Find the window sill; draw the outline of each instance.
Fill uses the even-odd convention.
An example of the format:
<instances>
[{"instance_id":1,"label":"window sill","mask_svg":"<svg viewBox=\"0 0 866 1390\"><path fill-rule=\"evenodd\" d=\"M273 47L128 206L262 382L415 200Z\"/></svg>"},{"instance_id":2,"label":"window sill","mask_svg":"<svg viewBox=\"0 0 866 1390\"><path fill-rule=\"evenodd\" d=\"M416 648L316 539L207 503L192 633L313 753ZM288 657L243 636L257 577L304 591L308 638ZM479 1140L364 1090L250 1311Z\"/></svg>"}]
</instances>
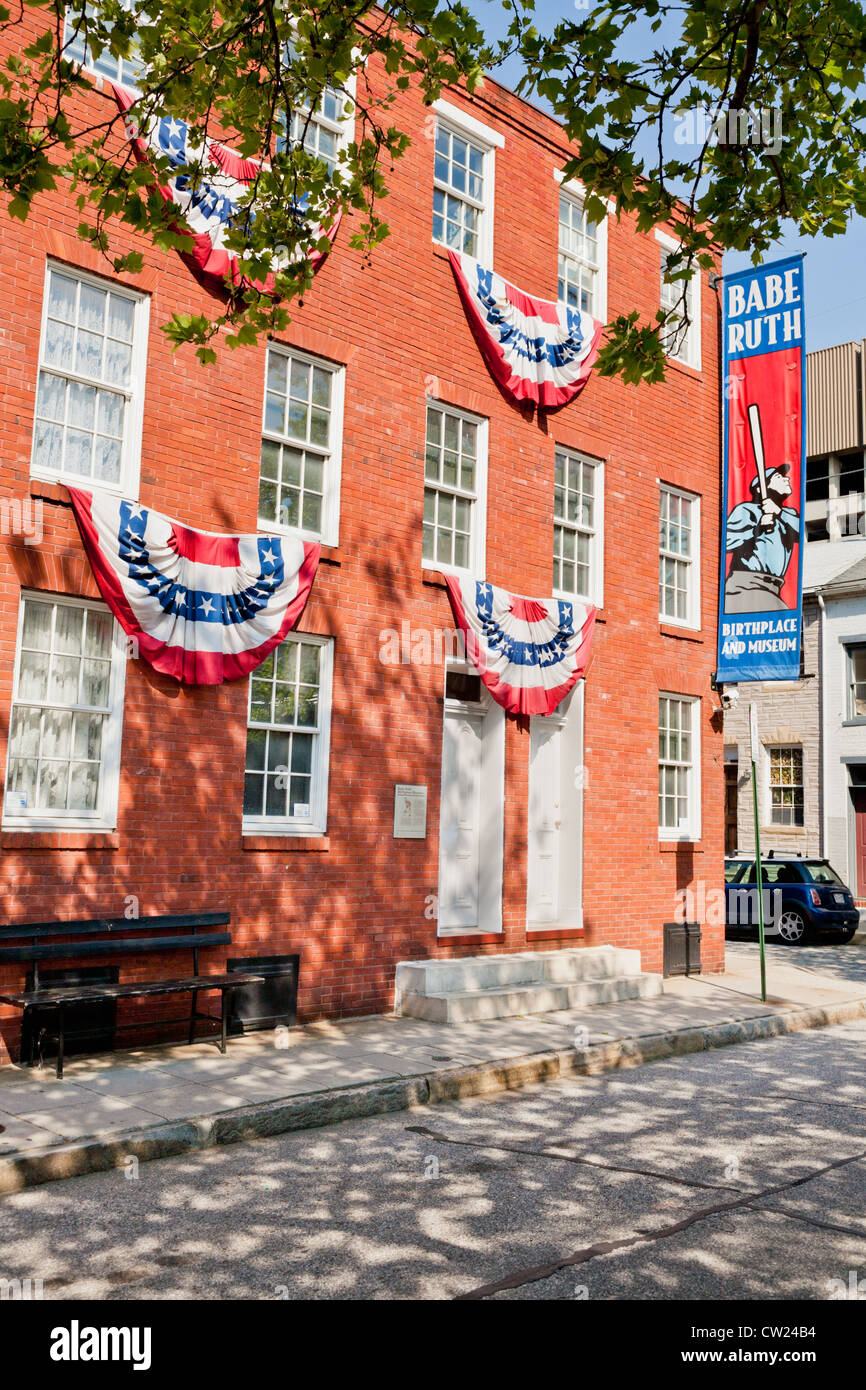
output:
<instances>
[{"instance_id":1,"label":"window sill","mask_svg":"<svg viewBox=\"0 0 866 1390\"><path fill-rule=\"evenodd\" d=\"M684 848L688 848L697 853L704 853L701 840L695 837L686 835L680 838L659 839L658 844L659 852L675 852Z\"/></svg>"},{"instance_id":2,"label":"window sill","mask_svg":"<svg viewBox=\"0 0 866 1390\"><path fill-rule=\"evenodd\" d=\"M41 496L46 499L71 505L68 490L69 486L77 487L90 492L95 491L114 498L135 501L138 496L138 483L119 483L115 485L97 481L90 477L61 477L32 473L30 480L31 495ZM33 492L34 487L40 491Z\"/></svg>"},{"instance_id":3,"label":"window sill","mask_svg":"<svg viewBox=\"0 0 866 1390\"><path fill-rule=\"evenodd\" d=\"M854 727L866 725L866 717L857 717L848 719L842 721L842 727Z\"/></svg>"},{"instance_id":4,"label":"window sill","mask_svg":"<svg viewBox=\"0 0 866 1390\"><path fill-rule=\"evenodd\" d=\"M64 851L116 850L120 847L118 832L106 831L69 831L36 829L4 828L0 833L0 850L41 850Z\"/></svg>"},{"instance_id":5,"label":"window sill","mask_svg":"<svg viewBox=\"0 0 866 1390\"><path fill-rule=\"evenodd\" d=\"M596 608L596 619L603 621L603 605L595 598L585 595L567 594L561 591L554 590L552 594L552 600L566 602L573 604L581 604Z\"/></svg>"},{"instance_id":6,"label":"window sill","mask_svg":"<svg viewBox=\"0 0 866 1390\"><path fill-rule=\"evenodd\" d=\"M527 943L531 942L552 940L582 938L586 936L584 927L550 926L533 927L527 924L526 931L526 937Z\"/></svg>"},{"instance_id":7,"label":"window sill","mask_svg":"<svg viewBox=\"0 0 866 1390\"><path fill-rule=\"evenodd\" d=\"M320 834L302 835L255 834L244 832L242 836L242 850L256 852L305 852L310 853L327 852L331 849L329 836Z\"/></svg>"},{"instance_id":8,"label":"window sill","mask_svg":"<svg viewBox=\"0 0 866 1390\"><path fill-rule=\"evenodd\" d=\"M258 516L256 522L258 534L276 539L300 540L304 544L320 544L320 559L326 563L341 564L338 545L326 543L322 537L293 528L280 526L273 521Z\"/></svg>"},{"instance_id":9,"label":"window sill","mask_svg":"<svg viewBox=\"0 0 866 1390\"><path fill-rule=\"evenodd\" d=\"M705 640L699 628L693 628L685 625L681 626L659 620L659 630L662 635L686 640L703 644Z\"/></svg>"},{"instance_id":10,"label":"window sill","mask_svg":"<svg viewBox=\"0 0 866 1390\"><path fill-rule=\"evenodd\" d=\"M486 929L473 930L465 928L457 928L455 929L444 929L437 932L437 943L448 942L454 944L500 944L503 938L502 930L492 932Z\"/></svg>"}]
</instances>

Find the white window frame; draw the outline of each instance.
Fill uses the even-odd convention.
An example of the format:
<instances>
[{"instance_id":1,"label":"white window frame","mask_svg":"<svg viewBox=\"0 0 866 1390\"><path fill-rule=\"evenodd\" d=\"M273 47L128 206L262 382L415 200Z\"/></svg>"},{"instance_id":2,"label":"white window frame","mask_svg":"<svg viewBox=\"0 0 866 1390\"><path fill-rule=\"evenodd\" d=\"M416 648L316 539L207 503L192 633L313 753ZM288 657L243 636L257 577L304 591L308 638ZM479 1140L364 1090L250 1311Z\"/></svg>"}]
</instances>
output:
<instances>
[{"instance_id":1,"label":"white window frame","mask_svg":"<svg viewBox=\"0 0 866 1390\"><path fill-rule=\"evenodd\" d=\"M484 580L486 556L488 443L489 420L453 406L444 401L427 397L425 401L424 426L425 462L426 458L426 431L428 410L433 409L456 416L477 426L476 478L475 498L471 506L470 563L466 568L423 557L423 516L422 521L422 569L471 576ZM422 507L424 490L428 488L457 497L468 497L461 489L427 479L425 470L422 492Z\"/></svg>"},{"instance_id":2,"label":"white window frame","mask_svg":"<svg viewBox=\"0 0 866 1390\"><path fill-rule=\"evenodd\" d=\"M608 202L606 214L596 225L597 234L598 266L596 273L596 290L591 314L596 321L607 324L608 242L608 218L612 205ZM565 197L572 203L584 210L586 199L585 186L579 180L564 180L560 171L555 170L554 177L559 186L560 195ZM557 201L557 284L558 282L558 261L561 254L558 235L559 222ZM567 258L575 261L579 259L568 253Z\"/></svg>"},{"instance_id":3,"label":"white window frame","mask_svg":"<svg viewBox=\"0 0 866 1390\"><path fill-rule=\"evenodd\" d=\"M688 803L687 818L676 827L664 827L659 822L658 835L660 841L677 841L698 842L701 838L701 761L700 714L701 702L699 698L661 689L658 693L659 702L663 699L675 700L690 706L691 720L690 742L691 760L687 767L687 793ZM657 756L657 767L670 766L683 766Z\"/></svg>"},{"instance_id":4,"label":"white window frame","mask_svg":"<svg viewBox=\"0 0 866 1390\"><path fill-rule=\"evenodd\" d=\"M31 452L31 477L46 481L58 481L78 487L95 488L137 500L139 489L149 321L149 296L107 279L86 272L75 266L49 259L46 263L40 331L39 353L36 374ZM50 469L35 462L39 376L42 371L65 380L122 394L127 402L119 481L115 483L85 475ZM66 371L43 361L48 317L50 275L51 271L93 286L104 292L113 293L131 300L134 304L132 350L129 387L100 382L72 370Z\"/></svg>"},{"instance_id":5,"label":"white window frame","mask_svg":"<svg viewBox=\"0 0 866 1390\"><path fill-rule=\"evenodd\" d=\"M588 593L572 592L553 586L553 596L566 600L576 599L586 601L601 609L603 605L604 591L603 577L604 563L604 461L567 446L555 443L555 454L563 454L580 460L584 466L589 465L593 469L594 487L593 497L594 515L593 527L589 529L578 523L557 518L554 505L553 526L562 525L578 533L590 535L590 574L589 589ZM554 474L554 498L555 494L555 478Z\"/></svg>"},{"instance_id":6,"label":"white window frame","mask_svg":"<svg viewBox=\"0 0 866 1390\"><path fill-rule=\"evenodd\" d=\"M293 527L284 526L278 520L258 516L258 528L265 533L298 537L335 547L339 544L340 502L345 388L345 367L282 343L268 342L265 357L265 370L262 401L262 439L322 455L326 460L323 472L323 497L321 530L316 531L299 526ZM273 352L290 360L294 359L329 372L332 380L331 411L331 439L329 449L271 431L266 429L268 355ZM259 463L259 480L261 480L261 457Z\"/></svg>"},{"instance_id":7,"label":"white window frame","mask_svg":"<svg viewBox=\"0 0 866 1390\"><path fill-rule=\"evenodd\" d=\"M691 504L691 533L693 544L691 557L687 557L662 550L660 536L658 541L659 564L659 589L661 592L661 564L664 557L688 564L687 615L685 619L663 614L659 598L659 621L661 625L677 627L689 630L700 630L701 624L701 496L658 479L659 495L659 525L661 518L661 500L664 492L682 499Z\"/></svg>"},{"instance_id":8,"label":"white window frame","mask_svg":"<svg viewBox=\"0 0 866 1390\"><path fill-rule=\"evenodd\" d=\"M701 299L701 269L696 265L688 282L677 280L669 286L679 300L685 283L688 285L690 324L685 337L680 340L677 350L665 353L670 360L685 365L696 371L702 370ZM655 237L661 249L662 258L673 252L680 251L681 242L656 228ZM665 309L660 296L660 307Z\"/></svg>"},{"instance_id":9,"label":"white window frame","mask_svg":"<svg viewBox=\"0 0 866 1390\"><path fill-rule=\"evenodd\" d=\"M72 31L69 25L68 11L64 11L63 52L68 61L75 63L78 67L98 78L108 80L123 86L127 91L138 92L137 82L129 80L123 76L122 63L130 63L129 59L113 59L107 49L103 51L100 61L110 60L116 62L117 68L114 74L100 72L94 65L92 56L85 45L85 57L83 62L78 58L69 57L66 53L66 46L73 36ZM124 9L133 10L132 0L119 0ZM137 66L143 69L144 65L140 62Z\"/></svg>"},{"instance_id":10,"label":"white window frame","mask_svg":"<svg viewBox=\"0 0 866 1390\"><path fill-rule=\"evenodd\" d=\"M117 827L119 778L121 754L127 648L127 640L117 621L112 618L111 656L108 709L104 723L98 805L93 811L34 808L30 811L6 812L5 791L11 756L12 714L17 705L25 605L26 600L54 605L75 607L111 614L106 605L98 601L40 591L22 590L19 603L13 680L8 731L2 830L67 831L73 830L112 831ZM47 701L39 707L61 709L66 707L50 705Z\"/></svg>"},{"instance_id":11,"label":"white window frame","mask_svg":"<svg viewBox=\"0 0 866 1390\"><path fill-rule=\"evenodd\" d=\"M434 173L432 186L479 209L478 244L475 259L489 268L493 262L494 217L495 213L495 150L504 147L505 141L501 134L453 104L443 100L437 100L431 105L436 117L436 128L441 125L459 138L470 141L482 150L483 160L484 199L482 204L437 181ZM431 236L434 245L440 245L448 249L447 243L433 238L431 225ZM435 134L434 130L434 156L435 160Z\"/></svg>"},{"instance_id":12,"label":"white window frame","mask_svg":"<svg viewBox=\"0 0 866 1390\"><path fill-rule=\"evenodd\" d=\"M308 117L311 125L316 125L334 134L337 138L335 161L336 167L342 167L346 149L354 139L356 104L356 73L353 69L347 78L342 88L326 88L344 102L344 114L337 120L331 119L318 110L305 105L294 107L291 116L302 118L305 124ZM281 149L281 141L287 145L301 142L292 142L290 136L290 126L287 122L285 135L277 138L277 149ZM359 50L354 50L359 62L362 56ZM297 28L297 21L292 21L293 33ZM325 94L324 90L320 95L320 100Z\"/></svg>"},{"instance_id":13,"label":"white window frame","mask_svg":"<svg viewBox=\"0 0 866 1390\"><path fill-rule=\"evenodd\" d=\"M855 657L862 652L866 655L866 642L862 641L851 640L843 642L845 661L846 689L845 708L843 717L845 722L862 721L866 716L857 712L856 686L864 683L856 680Z\"/></svg>"},{"instance_id":14,"label":"white window frame","mask_svg":"<svg viewBox=\"0 0 866 1390\"><path fill-rule=\"evenodd\" d=\"M334 644L333 637L292 630L285 639L318 646L321 650L319 670L319 710L321 725L314 738L313 749L311 791L314 795L309 819L242 815L242 831L244 835L267 836L321 836L327 833L328 791L331 719L333 692ZM250 728L272 729L278 731L295 727L274 724L262 725L250 725L251 682L255 677L255 670L249 677L248 688L246 733ZM246 758L246 742L243 750Z\"/></svg>"},{"instance_id":15,"label":"white window frame","mask_svg":"<svg viewBox=\"0 0 866 1390\"><path fill-rule=\"evenodd\" d=\"M764 823L767 827L772 827L773 831L805 831L805 752L802 744L788 743L775 743L764 747L765 764L764 788L766 796L766 819ZM800 783L791 783L791 789L801 791L801 807L803 814L803 821L776 821L774 817L772 771L772 756L774 752L800 753ZM778 784L780 790L784 784Z\"/></svg>"}]
</instances>

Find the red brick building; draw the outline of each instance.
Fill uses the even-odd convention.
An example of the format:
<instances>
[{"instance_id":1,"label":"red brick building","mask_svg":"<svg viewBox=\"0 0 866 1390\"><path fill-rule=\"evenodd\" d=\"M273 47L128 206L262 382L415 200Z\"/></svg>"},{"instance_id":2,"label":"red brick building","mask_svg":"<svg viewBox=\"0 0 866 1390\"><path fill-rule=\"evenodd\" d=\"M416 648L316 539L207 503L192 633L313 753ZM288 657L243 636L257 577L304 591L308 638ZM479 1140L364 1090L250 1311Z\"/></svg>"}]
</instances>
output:
<instances>
[{"instance_id":1,"label":"red brick building","mask_svg":"<svg viewBox=\"0 0 866 1390\"><path fill-rule=\"evenodd\" d=\"M491 80L471 99L453 90L432 114L410 93L400 95L393 118L413 139L390 177L389 238L368 264L349 245L348 219L284 337L201 368L190 349L173 355L159 327L174 313L213 312L220 297L178 257L139 243L145 269L119 277L75 236L77 209L65 190L41 197L27 225L3 220L1 487L7 510L0 542L0 717L7 774L1 842L4 922L172 911L231 910L234 955L300 952L300 1018L373 1013L391 1008L396 961L605 941L640 948L644 970L661 970L662 924L673 919L678 888L723 882L722 728L712 694L719 502L719 351L716 297L703 274L692 285L696 321L660 386L636 388L594 375L578 399L551 413L513 404L488 373L464 315L442 240L456 224L479 259L535 296L569 294L600 319L637 309L648 320L660 306L660 266L674 229L638 236L629 217L586 231L579 192L557 177L570 152L559 125ZM214 687L183 687L128 654L97 593L62 483L107 486L198 529L240 533L296 522L325 546L310 601L283 655L253 678ZM482 578L527 595L576 592L599 605L592 664L565 717L521 727L464 681L447 682L440 635L453 627L437 556L447 553ZM427 787L425 837L394 838L395 784ZM723 928L704 926L703 969L722 967ZM2 1042L15 1055L21 1015L0 1012ZM287 796L261 762L292 767ZM85 99L95 114L112 98L95 85ZM117 229L116 246L132 249L133 233ZM341 138L323 114L313 126ZM147 975L147 960L123 968ZM10 967L1 983L23 983ZM217 950L203 968L223 967Z\"/></svg>"}]
</instances>

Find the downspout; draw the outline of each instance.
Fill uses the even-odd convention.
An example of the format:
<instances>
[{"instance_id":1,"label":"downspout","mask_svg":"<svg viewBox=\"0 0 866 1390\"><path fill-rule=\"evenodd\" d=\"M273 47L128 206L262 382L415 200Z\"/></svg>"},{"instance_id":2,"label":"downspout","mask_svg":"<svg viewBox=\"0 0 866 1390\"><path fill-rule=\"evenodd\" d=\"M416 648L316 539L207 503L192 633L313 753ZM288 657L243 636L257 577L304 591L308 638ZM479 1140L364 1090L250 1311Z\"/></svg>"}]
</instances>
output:
<instances>
[{"instance_id":1,"label":"downspout","mask_svg":"<svg viewBox=\"0 0 866 1390\"><path fill-rule=\"evenodd\" d=\"M818 625L818 670L816 674L818 685L818 731L819 777L818 791L819 805L819 858L825 858L827 838L825 820L826 810L824 752L825 739L824 734L824 690L823 675L825 667L824 662L824 631L826 612L823 591L819 588L816 593L819 608Z\"/></svg>"}]
</instances>

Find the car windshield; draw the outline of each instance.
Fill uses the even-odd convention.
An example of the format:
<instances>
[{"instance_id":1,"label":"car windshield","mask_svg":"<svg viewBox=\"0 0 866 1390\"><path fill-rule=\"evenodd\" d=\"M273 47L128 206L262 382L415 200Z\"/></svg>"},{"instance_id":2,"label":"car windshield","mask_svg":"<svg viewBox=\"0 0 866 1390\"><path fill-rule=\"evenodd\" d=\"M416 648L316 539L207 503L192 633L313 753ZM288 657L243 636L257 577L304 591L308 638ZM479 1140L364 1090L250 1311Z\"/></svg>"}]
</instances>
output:
<instances>
[{"instance_id":1,"label":"car windshield","mask_svg":"<svg viewBox=\"0 0 866 1390\"><path fill-rule=\"evenodd\" d=\"M844 886L843 881L829 864L821 861L809 863L804 863L803 867L809 880L817 884L828 884Z\"/></svg>"},{"instance_id":2,"label":"car windshield","mask_svg":"<svg viewBox=\"0 0 866 1390\"><path fill-rule=\"evenodd\" d=\"M734 861L726 861L725 866L725 882L730 883L735 882L743 866L743 861L732 860Z\"/></svg>"}]
</instances>

